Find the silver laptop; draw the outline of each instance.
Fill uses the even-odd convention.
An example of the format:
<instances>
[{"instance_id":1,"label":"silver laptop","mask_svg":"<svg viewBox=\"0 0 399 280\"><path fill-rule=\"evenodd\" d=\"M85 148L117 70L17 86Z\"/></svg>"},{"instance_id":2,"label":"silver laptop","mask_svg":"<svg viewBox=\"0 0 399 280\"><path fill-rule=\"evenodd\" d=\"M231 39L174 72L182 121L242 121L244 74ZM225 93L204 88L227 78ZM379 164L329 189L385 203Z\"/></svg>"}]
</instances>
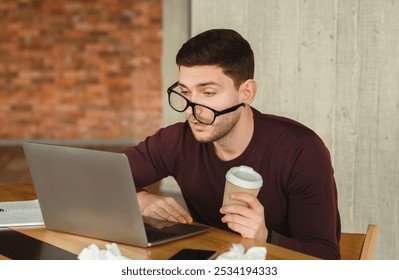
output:
<instances>
[{"instance_id":1,"label":"silver laptop","mask_svg":"<svg viewBox=\"0 0 399 280\"><path fill-rule=\"evenodd\" d=\"M45 224L48 229L96 238L143 247L160 244L190 236L206 231L209 227L198 225L177 223L157 220L142 216L137 199L135 187L129 163L125 154L43 144L23 142L23 147L37 195Z\"/></svg>"}]
</instances>

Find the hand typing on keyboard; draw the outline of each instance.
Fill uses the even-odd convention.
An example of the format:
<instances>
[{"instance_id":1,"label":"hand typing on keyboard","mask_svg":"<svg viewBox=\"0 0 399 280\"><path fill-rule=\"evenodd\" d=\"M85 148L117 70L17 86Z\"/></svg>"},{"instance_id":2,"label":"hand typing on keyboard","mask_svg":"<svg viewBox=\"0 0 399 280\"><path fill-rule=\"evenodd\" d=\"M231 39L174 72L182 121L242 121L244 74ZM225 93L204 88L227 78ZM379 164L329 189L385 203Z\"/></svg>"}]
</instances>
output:
<instances>
[{"instance_id":1,"label":"hand typing on keyboard","mask_svg":"<svg viewBox=\"0 0 399 280\"><path fill-rule=\"evenodd\" d=\"M156 195L143 191L137 193L137 196L139 203L142 215L157 219L183 223L191 223L193 220L189 213L172 197L165 197Z\"/></svg>"}]
</instances>

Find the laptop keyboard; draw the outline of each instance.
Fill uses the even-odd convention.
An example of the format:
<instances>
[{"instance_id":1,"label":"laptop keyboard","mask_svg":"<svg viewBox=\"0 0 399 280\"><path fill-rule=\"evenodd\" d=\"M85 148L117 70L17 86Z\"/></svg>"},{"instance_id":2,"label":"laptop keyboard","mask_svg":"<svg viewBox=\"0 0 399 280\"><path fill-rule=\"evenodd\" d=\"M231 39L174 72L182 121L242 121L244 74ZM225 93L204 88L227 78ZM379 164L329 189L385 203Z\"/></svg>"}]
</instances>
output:
<instances>
[{"instance_id":1,"label":"laptop keyboard","mask_svg":"<svg viewBox=\"0 0 399 280\"><path fill-rule=\"evenodd\" d=\"M153 243L172 239L176 239L176 238L189 236L207 229L207 227L205 226L186 224L182 224L174 222L159 220L143 216L145 229L147 237L149 243Z\"/></svg>"},{"instance_id":2,"label":"laptop keyboard","mask_svg":"<svg viewBox=\"0 0 399 280\"><path fill-rule=\"evenodd\" d=\"M175 233L162 231L158 229L155 229L149 225L145 224L145 228L147 236L148 241L151 242L156 242L162 240L168 239L177 236L177 234Z\"/></svg>"}]
</instances>

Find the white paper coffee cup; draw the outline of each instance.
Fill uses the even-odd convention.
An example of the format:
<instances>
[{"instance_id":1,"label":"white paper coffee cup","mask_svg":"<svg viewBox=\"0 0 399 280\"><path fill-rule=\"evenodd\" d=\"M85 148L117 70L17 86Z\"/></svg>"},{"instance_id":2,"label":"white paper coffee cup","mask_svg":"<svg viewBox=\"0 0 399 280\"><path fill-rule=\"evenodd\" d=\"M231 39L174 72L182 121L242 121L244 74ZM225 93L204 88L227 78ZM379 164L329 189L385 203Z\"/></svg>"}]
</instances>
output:
<instances>
[{"instance_id":1,"label":"white paper coffee cup","mask_svg":"<svg viewBox=\"0 0 399 280\"><path fill-rule=\"evenodd\" d=\"M231 168L226 174L226 179L224 195L223 200L223 206L233 204L238 204L248 206L246 203L237 200L231 199L231 194L235 192L243 192L251 194L257 197L259 191L263 184L262 176L258 173L252 168L247 166L241 165L243 166L235 167Z\"/></svg>"}]
</instances>

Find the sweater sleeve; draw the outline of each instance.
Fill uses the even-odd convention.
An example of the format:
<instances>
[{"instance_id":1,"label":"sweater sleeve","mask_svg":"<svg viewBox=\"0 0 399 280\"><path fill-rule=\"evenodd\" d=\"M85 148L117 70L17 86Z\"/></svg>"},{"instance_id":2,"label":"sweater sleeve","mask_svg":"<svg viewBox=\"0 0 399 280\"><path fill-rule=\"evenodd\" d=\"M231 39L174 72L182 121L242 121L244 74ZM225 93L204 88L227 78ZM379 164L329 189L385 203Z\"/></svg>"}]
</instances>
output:
<instances>
[{"instance_id":1,"label":"sweater sleeve","mask_svg":"<svg viewBox=\"0 0 399 280\"><path fill-rule=\"evenodd\" d=\"M137 145L130 147L123 151L127 155L134 181L136 186L136 190L139 191L144 187L157 182L171 174L176 156L176 152L180 151L178 148L181 143L182 123L179 123L168 127L160 129L152 136L148 137Z\"/></svg>"},{"instance_id":2,"label":"sweater sleeve","mask_svg":"<svg viewBox=\"0 0 399 280\"><path fill-rule=\"evenodd\" d=\"M292 236L285 236L273 231L269 233L268 242L325 259L340 259L339 247L340 221L338 210L336 186L331 162L329 153L322 140L314 134L301 137L292 148L292 159L289 165L289 175L284 189L288 202L288 222Z\"/></svg>"}]
</instances>

